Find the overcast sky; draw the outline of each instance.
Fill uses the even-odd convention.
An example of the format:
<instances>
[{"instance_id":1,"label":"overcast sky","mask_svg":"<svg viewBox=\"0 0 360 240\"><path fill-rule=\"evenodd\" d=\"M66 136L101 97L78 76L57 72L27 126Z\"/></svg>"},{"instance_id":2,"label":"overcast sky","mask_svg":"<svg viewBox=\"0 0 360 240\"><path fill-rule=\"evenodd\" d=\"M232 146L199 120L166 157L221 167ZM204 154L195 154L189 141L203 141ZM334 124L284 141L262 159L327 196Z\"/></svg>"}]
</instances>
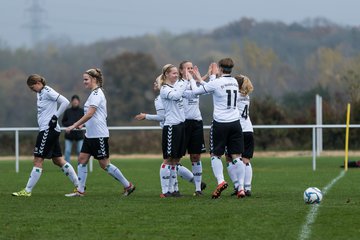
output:
<instances>
[{"instance_id":1,"label":"overcast sky","mask_svg":"<svg viewBox=\"0 0 360 240\"><path fill-rule=\"evenodd\" d=\"M335 23L346 26L360 26L360 0L245 0L231 0L223 1L201 0L184 0L180 1L160 0L73 0L3 0L1 4L0 25L0 42L12 47L31 46L33 33L30 28L33 24L44 28L38 28L37 37L51 39L63 38L70 39L74 43L89 43L104 39L110 39L129 36L137 36L149 33L158 33L165 30L176 34L196 30L210 30L245 17L253 18L258 21L281 21L287 23L300 22L308 18L324 17ZM37 10L30 10L36 1L41 7Z\"/></svg>"}]
</instances>

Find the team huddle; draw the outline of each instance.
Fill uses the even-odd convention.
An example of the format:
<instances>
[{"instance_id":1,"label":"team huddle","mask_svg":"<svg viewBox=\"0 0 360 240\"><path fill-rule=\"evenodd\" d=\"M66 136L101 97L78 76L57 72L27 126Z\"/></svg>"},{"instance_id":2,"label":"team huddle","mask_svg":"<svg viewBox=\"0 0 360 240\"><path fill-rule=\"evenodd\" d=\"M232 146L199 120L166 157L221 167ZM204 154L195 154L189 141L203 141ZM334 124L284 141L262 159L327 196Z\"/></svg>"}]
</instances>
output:
<instances>
[{"instance_id":1,"label":"team huddle","mask_svg":"<svg viewBox=\"0 0 360 240\"><path fill-rule=\"evenodd\" d=\"M140 113L134 117L138 120L150 120L159 121L162 128L162 143L163 161L160 167L161 198L181 196L177 177L178 175L195 185L194 196L202 196L206 185L202 180L202 169L201 154L206 152L203 130L203 123L199 105L200 95L207 94L212 94L214 108L209 143L212 170L217 181L217 187L212 193L212 198L219 198L223 190L228 187L228 183L224 180L223 167L221 158L225 153L227 164L227 170L234 187L233 195L241 198L251 195L252 167L250 161L253 156L254 147L253 130L249 115L250 94L253 90L252 84L246 76L240 75L234 77L230 75L234 66L232 59L225 58L216 63L211 63L206 76L201 76L198 68L189 61L182 62L178 68L170 63L163 67L162 74L154 81L154 90L159 93L154 102L156 114ZM39 132L34 150L34 165L26 186L22 191L12 193L13 196L30 197L33 189L40 178L44 159L52 159L53 163L61 168L75 186L74 191L64 196L70 197L85 196L87 173L87 165L91 156L98 160L100 167L122 184L124 190L123 195L127 196L135 191L135 185L128 180L117 167L110 162L109 153L106 100L103 90L103 77L100 69L88 69L83 75L84 86L91 92L84 106L84 116L65 130L69 133L85 125L86 130L84 142L78 157L77 174L72 166L63 159L59 142L60 127L57 121L59 117L66 109L69 104L68 100L46 84L45 80L42 76L35 74L29 76L27 82L30 89L37 93L37 100ZM186 155L186 150L190 156L192 171L181 165L181 158Z\"/></svg>"}]
</instances>

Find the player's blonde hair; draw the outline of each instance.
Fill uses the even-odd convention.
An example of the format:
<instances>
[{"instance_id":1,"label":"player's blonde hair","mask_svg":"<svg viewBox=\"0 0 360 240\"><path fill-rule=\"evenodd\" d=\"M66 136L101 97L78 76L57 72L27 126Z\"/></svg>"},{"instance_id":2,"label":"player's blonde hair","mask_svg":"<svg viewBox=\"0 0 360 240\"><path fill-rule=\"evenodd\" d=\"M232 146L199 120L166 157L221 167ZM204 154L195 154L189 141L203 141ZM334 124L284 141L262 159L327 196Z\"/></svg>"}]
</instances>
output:
<instances>
[{"instance_id":1,"label":"player's blonde hair","mask_svg":"<svg viewBox=\"0 0 360 240\"><path fill-rule=\"evenodd\" d=\"M37 83L38 82L42 83L44 87L46 84L45 78L41 76L38 74L32 74L28 77L27 81L27 85L30 87Z\"/></svg>"},{"instance_id":2,"label":"player's blonde hair","mask_svg":"<svg viewBox=\"0 0 360 240\"><path fill-rule=\"evenodd\" d=\"M97 83L100 88L104 87L103 86L104 79L103 78L102 71L98 68L92 68L87 70L86 69L85 73L94 78L97 80Z\"/></svg>"},{"instance_id":3,"label":"player's blonde hair","mask_svg":"<svg viewBox=\"0 0 360 240\"><path fill-rule=\"evenodd\" d=\"M166 73L170 72L172 68L177 68L172 64L166 64L162 69L162 74L160 76L160 86L164 85L166 80Z\"/></svg>"},{"instance_id":4,"label":"player's blonde hair","mask_svg":"<svg viewBox=\"0 0 360 240\"><path fill-rule=\"evenodd\" d=\"M243 75L238 75L234 77L237 81L239 86L239 92L243 95L249 95L254 89L254 88L250 80L247 76Z\"/></svg>"},{"instance_id":5,"label":"player's blonde hair","mask_svg":"<svg viewBox=\"0 0 360 240\"><path fill-rule=\"evenodd\" d=\"M161 83L161 79L162 75L159 75L155 80L156 86L156 90L160 90L161 86L162 86Z\"/></svg>"}]
</instances>

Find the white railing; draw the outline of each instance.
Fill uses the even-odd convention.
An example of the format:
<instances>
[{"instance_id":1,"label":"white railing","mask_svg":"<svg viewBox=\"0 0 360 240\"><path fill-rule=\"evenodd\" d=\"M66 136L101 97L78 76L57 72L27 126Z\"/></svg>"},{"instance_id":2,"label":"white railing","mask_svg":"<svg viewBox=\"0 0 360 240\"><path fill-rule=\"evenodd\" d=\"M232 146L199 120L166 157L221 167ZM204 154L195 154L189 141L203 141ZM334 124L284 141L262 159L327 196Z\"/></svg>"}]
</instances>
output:
<instances>
[{"instance_id":1,"label":"white railing","mask_svg":"<svg viewBox=\"0 0 360 240\"><path fill-rule=\"evenodd\" d=\"M317 140L316 135L316 130L318 129L331 128L329 129L336 128L346 128L345 124L342 125L338 124L331 124L327 125L253 125L254 129L308 129L312 129L312 167L315 172L316 168L316 160L317 152L316 145L317 147L316 140ZM35 127L20 127L16 128L13 127L9 128L0 128L0 132L15 132L15 168L16 172L19 172L19 132L34 131L38 131L39 129ZM116 127L114 126L109 128L110 131L127 131L132 130L130 131L149 130L161 130L160 126L120 126ZM350 128L360 128L360 124L349 125ZM210 129L210 126L204 126L204 129ZM63 131L66 128L62 128ZM345 138L344 141L345 143Z\"/></svg>"}]
</instances>

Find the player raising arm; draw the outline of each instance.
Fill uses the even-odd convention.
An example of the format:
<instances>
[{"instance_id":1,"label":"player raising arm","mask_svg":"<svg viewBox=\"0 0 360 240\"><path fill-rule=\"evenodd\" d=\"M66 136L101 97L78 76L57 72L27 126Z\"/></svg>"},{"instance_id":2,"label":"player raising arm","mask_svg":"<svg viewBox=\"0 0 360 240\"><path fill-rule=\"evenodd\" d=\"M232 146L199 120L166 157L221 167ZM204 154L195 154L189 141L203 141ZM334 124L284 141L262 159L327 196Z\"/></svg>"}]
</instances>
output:
<instances>
[{"instance_id":1,"label":"player raising arm","mask_svg":"<svg viewBox=\"0 0 360 240\"><path fill-rule=\"evenodd\" d=\"M243 136L239 118L239 111L237 105L238 92L239 90L237 80L230 76L234 64L231 58L225 58L220 60L218 64L220 77L206 83L202 83L198 88L194 79L190 81L193 94L206 94L208 93L213 95L213 103L214 107L213 116L213 120L210 133L210 143L211 163L214 175L216 176L218 186L212 194L212 198L216 199L220 197L222 191L226 189L228 186L224 179L221 157L224 153L226 147L228 153L232 158L234 163L237 167L237 172L236 173L239 179L244 179L245 167L241 159L241 154L243 151ZM243 185L239 185L238 197L245 197L244 187ZM195 73L197 81L201 82L202 80L199 73Z\"/></svg>"},{"instance_id":2,"label":"player raising arm","mask_svg":"<svg viewBox=\"0 0 360 240\"><path fill-rule=\"evenodd\" d=\"M169 192L173 184L170 179L176 179L176 165L185 154L185 116L182 96L187 86L188 81L180 80L178 78L178 70L173 64L168 64L163 67L160 80L161 84L160 95L165 111L165 120L162 135L162 144L163 158L169 164L163 164L160 170L160 175L161 179L170 180L162 185L162 193L159 197L163 198L172 196Z\"/></svg>"},{"instance_id":3,"label":"player raising arm","mask_svg":"<svg viewBox=\"0 0 360 240\"><path fill-rule=\"evenodd\" d=\"M190 155L190 159L192 166L192 173L186 168L179 163L177 166L178 174L179 175L190 182L194 182L195 188L194 196L202 196L202 191L206 188L206 184L202 180L202 170L201 153L206 152L204 140L203 125L202 117L199 106L199 101L200 99L198 95L190 94L192 95L184 95L183 103L184 101L185 121L185 143L186 149ZM179 70L179 78L181 79L190 80L186 78L192 78L193 70L193 63L189 61L184 61L180 63ZM191 89L189 85L187 89Z\"/></svg>"},{"instance_id":4,"label":"player raising arm","mask_svg":"<svg viewBox=\"0 0 360 240\"><path fill-rule=\"evenodd\" d=\"M153 85L153 88L154 92L158 94L154 101L155 108L156 110L156 114L141 113L135 116L136 121L137 120L143 120L158 121L160 125L161 129L162 128L164 127L165 117L165 111L160 95L161 82L161 78L162 74L156 78L156 79ZM177 196L178 190L177 182L175 178L174 181L173 186L174 187L170 186L170 174L169 176L164 173L164 172L168 172L169 169L171 169L171 164L166 160L168 159L163 159L163 161L161 165L160 166L160 181L162 192L162 194L169 196Z\"/></svg>"}]
</instances>

